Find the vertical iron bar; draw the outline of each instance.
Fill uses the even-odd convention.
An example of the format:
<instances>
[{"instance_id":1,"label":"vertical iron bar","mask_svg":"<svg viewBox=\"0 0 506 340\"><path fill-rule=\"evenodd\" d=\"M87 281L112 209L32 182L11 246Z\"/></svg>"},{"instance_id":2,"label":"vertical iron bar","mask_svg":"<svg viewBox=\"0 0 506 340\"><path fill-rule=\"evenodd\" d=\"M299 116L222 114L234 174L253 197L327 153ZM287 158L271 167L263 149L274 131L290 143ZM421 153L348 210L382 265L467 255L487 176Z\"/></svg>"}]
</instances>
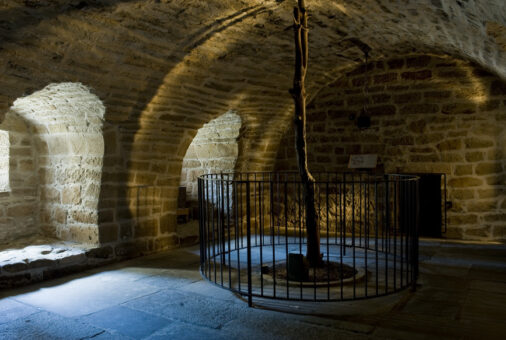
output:
<instances>
[{"instance_id":1,"label":"vertical iron bar","mask_svg":"<svg viewBox=\"0 0 506 340\"><path fill-rule=\"evenodd\" d=\"M210 215L209 188L209 183L210 183L208 175L207 174L205 178L206 196L206 219L207 223L206 234L206 240L208 259L207 264L208 272L208 277L211 281L211 253L210 240L210 236L209 236L212 225L210 227Z\"/></svg>"},{"instance_id":2,"label":"vertical iron bar","mask_svg":"<svg viewBox=\"0 0 506 340\"><path fill-rule=\"evenodd\" d=\"M224 211L224 198L223 175L222 173L218 175L220 180L219 182L220 186L218 203L219 215L219 222L218 226L219 232L220 248L221 250L220 255L220 272L221 284L223 287L223 280L224 282L223 273L223 269L225 262L225 234Z\"/></svg>"},{"instance_id":3,"label":"vertical iron bar","mask_svg":"<svg viewBox=\"0 0 506 340\"><path fill-rule=\"evenodd\" d=\"M252 277L251 254L251 227L250 196L250 183L251 182L247 181L246 192L246 206L247 228L247 268L248 290L248 306L252 308Z\"/></svg>"},{"instance_id":4,"label":"vertical iron bar","mask_svg":"<svg viewBox=\"0 0 506 340\"><path fill-rule=\"evenodd\" d=\"M365 269L364 292L366 298L368 295L368 241L369 229L368 231L369 223L369 177L368 175L364 182L364 247Z\"/></svg>"},{"instance_id":5,"label":"vertical iron bar","mask_svg":"<svg viewBox=\"0 0 506 340\"><path fill-rule=\"evenodd\" d=\"M215 180L215 176L211 176L211 193L212 215L212 232L213 254L213 262L214 280L215 284L217 282L217 278L216 259L216 248L215 227L215 201L214 192Z\"/></svg>"},{"instance_id":6,"label":"vertical iron bar","mask_svg":"<svg viewBox=\"0 0 506 340\"><path fill-rule=\"evenodd\" d=\"M414 261L414 275L412 285L412 290L415 291L416 289L416 285L418 277L418 260L419 254L418 250L419 242L419 204L419 180L416 180L415 185L415 212L414 217L415 215L414 230L414 238L413 236L414 244L413 246L414 250L414 255L412 261Z\"/></svg>"},{"instance_id":7,"label":"vertical iron bar","mask_svg":"<svg viewBox=\"0 0 506 340\"><path fill-rule=\"evenodd\" d=\"M344 256L346 256L346 252L347 246L346 247L347 241L347 235L346 237L347 229L346 217L347 215L346 208L347 200L346 189L347 191L346 182L346 173L344 173L343 176L343 190L344 188L343 195L343 207L344 205L343 214L343 231L342 233L343 237L342 244L344 244L343 252Z\"/></svg>"},{"instance_id":8,"label":"vertical iron bar","mask_svg":"<svg viewBox=\"0 0 506 340\"><path fill-rule=\"evenodd\" d=\"M239 218L240 224L240 243L241 241L240 249L244 248L244 220L243 222L244 216L244 206L243 202L244 188L243 189L244 183L242 182L242 178L243 176L241 172L240 174L240 183L241 185L239 187L240 191L239 200L239 204L240 220Z\"/></svg>"},{"instance_id":9,"label":"vertical iron bar","mask_svg":"<svg viewBox=\"0 0 506 340\"><path fill-rule=\"evenodd\" d=\"M447 178L445 173L443 173L444 189L444 200L443 204L444 208L444 232L446 235L447 231Z\"/></svg>"},{"instance_id":10,"label":"vertical iron bar","mask_svg":"<svg viewBox=\"0 0 506 340\"><path fill-rule=\"evenodd\" d=\"M302 241L303 243L302 234L302 212L301 189L301 185L298 180L297 182L298 192L298 196L296 202L297 205L298 203L299 219L299 249L301 255L302 253ZM299 283L300 289L300 297L302 300L303 296L303 288L302 281L301 279ZM295 174L294 176L294 182L295 180Z\"/></svg>"},{"instance_id":11,"label":"vertical iron bar","mask_svg":"<svg viewBox=\"0 0 506 340\"><path fill-rule=\"evenodd\" d=\"M288 267L288 256L289 252L288 247L288 201L287 197L288 193L287 186L287 180L288 180L285 176L284 189L284 206L285 226L285 253L286 251L285 259L287 269ZM287 274L286 285L287 295L287 299L289 299L289 283L288 276Z\"/></svg>"},{"instance_id":12,"label":"vertical iron bar","mask_svg":"<svg viewBox=\"0 0 506 340\"><path fill-rule=\"evenodd\" d=\"M359 177L359 212L357 216L359 217L359 247L363 246L362 245L362 231L363 217L362 212L363 208L362 203L362 175L360 172Z\"/></svg>"},{"instance_id":13,"label":"vertical iron bar","mask_svg":"<svg viewBox=\"0 0 506 340\"><path fill-rule=\"evenodd\" d=\"M271 229L270 227L271 233L272 252L273 260L273 296L276 297L276 266L275 245L275 229L274 225L273 204L274 195L273 186L273 182L271 177L269 174L270 184L269 190L270 192L270 213Z\"/></svg>"},{"instance_id":14,"label":"vertical iron bar","mask_svg":"<svg viewBox=\"0 0 506 340\"><path fill-rule=\"evenodd\" d=\"M343 281L343 257L345 253L346 245L345 235L346 223L346 184L345 180L347 175L343 174L342 189L340 193L341 197L341 205L340 218L341 222L340 235L340 295L341 301L344 297L344 295L343 288L344 290Z\"/></svg>"},{"instance_id":15,"label":"vertical iron bar","mask_svg":"<svg viewBox=\"0 0 506 340\"><path fill-rule=\"evenodd\" d=\"M385 185L386 189L385 194L385 216L386 220L385 221L385 238L386 238L385 242L387 245L385 250L384 248L385 258L385 293L388 293L388 255L389 249L388 249L390 221L390 215L389 207L390 203L389 199L389 182L388 175L386 175L385 178Z\"/></svg>"},{"instance_id":16,"label":"vertical iron bar","mask_svg":"<svg viewBox=\"0 0 506 340\"><path fill-rule=\"evenodd\" d=\"M257 175L255 172L254 174L253 186L254 190L254 222L255 246L259 245L258 244L257 233L258 235L257 226L258 228L257 213L257 200L256 202L257 196L257 189L256 185L257 181Z\"/></svg>"},{"instance_id":17,"label":"vertical iron bar","mask_svg":"<svg viewBox=\"0 0 506 340\"><path fill-rule=\"evenodd\" d=\"M398 200L398 181L399 179L396 175L394 183L394 207L393 205L394 213L393 217L394 219L393 223L394 225L394 235L393 246L394 250L393 259L393 287L394 291L396 291L397 285L397 240L398 218L398 206L397 208Z\"/></svg>"},{"instance_id":18,"label":"vertical iron bar","mask_svg":"<svg viewBox=\"0 0 506 340\"><path fill-rule=\"evenodd\" d=\"M330 268L329 247L329 241L330 237L329 230L329 179L327 176L326 189L326 219L327 235L326 239L327 261L327 298L329 301L330 297Z\"/></svg>"},{"instance_id":19,"label":"vertical iron bar","mask_svg":"<svg viewBox=\"0 0 506 340\"><path fill-rule=\"evenodd\" d=\"M238 229L239 227L239 205L237 200L240 200L239 191L237 187L241 184L235 180L233 182L234 194L234 198L235 216L234 220L235 224L235 235L236 233L235 249L237 253L237 263L238 287L239 293L241 290L241 272L240 251L241 247L240 246L239 240L241 236L239 235L241 234Z\"/></svg>"},{"instance_id":20,"label":"vertical iron bar","mask_svg":"<svg viewBox=\"0 0 506 340\"><path fill-rule=\"evenodd\" d=\"M199 241L201 244L200 249L202 258L202 262L201 273L206 276L205 268L206 256L206 242L204 238L205 232L205 220L203 217L204 206L203 208L204 201L203 188L202 180L199 176L198 181L198 195L199 203L199 222L200 228Z\"/></svg>"},{"instance_id":21,"label":"vertical iron bar","mask_svg":"<svg viewBox=\"0 0 506 340\"><path fill-rule=\"evenodd\" d=\"M262 196L263 196L262 190L262 186L263 182L258 181L258 198L259 200L258 205L259 225L258 232L259 230L260 248L259 247L260 255L260 269L263 265L263 243L264 239L263 234L263 218L262 214L263 214L262 208L263 204ZM263 296L264 289L263 276L263 272L261 268L260 274L261 294ZM257 184L256 177L255 173L255 180L254 184L255 190L255 208L256 206L256 188ZM255 212L255 226L256 224L256 210ZM255 240L257 240L256 233L255 235ZM257 230L255 227L255 233Z\"/></svg>"},{"instance_id":22,"label":"vertical iron bar","mask_svg":"<svg viewBox=\"0 0 506 340\"><path fill-rule=\"evenodd\" d=\"M355 206L355 176L352 176L352 242L353 270L355 273L356 267L356 258L355 239L355 213L356 215ZM353 299L357 298L356 297L356 277L354 274L353 279Z\"/></svg>"},{"instance_id":23,"label":"vertical iron bar","mask_svg":"<svg viewBox=\"0 0 506 340\"><path fill-rule=\"evenodd\" d=\"M407 178L401 178L400 187L401 195L400 199L402 203L399 208L400 210L401 224L399 232L400 234L400 249L399 253L400 259L400 287L403 288L404 270L404 264L405 260L404 255L404 239L406 231L406 206L407 202L406 193L406 184L409 179Z\"/></svg>"},{"instance_id":24,"label":"vertical iron bar","mask_svg":"<svg viewBox=\"0 0 506 340\"><path fill-rule=\"evenodd\" d=\"M231 241L230 220L230 204L231 200L230 195L230 176L231 175L227 174L226 191L227 193L226 198L227 216L227 220L228 242L228 272L229 286L230 290L232 288L231 267L231 251L232 253L231 246Z\"/></svg>"},{"instance_id":25,"label":"vertical iron bar","mask_svg":"<svg viewBox=\"0 0 506 340\"><path fill-rule=\"evenodd\" d=\"M376 295L379 295L379 271L378 246L379 248L378 239L379 235L378 230L379 226L378 213L379 206L378 205L378 180L379 179L375 178L375 230L375 253L376 285Z\"/></svg>"}]
</instances>

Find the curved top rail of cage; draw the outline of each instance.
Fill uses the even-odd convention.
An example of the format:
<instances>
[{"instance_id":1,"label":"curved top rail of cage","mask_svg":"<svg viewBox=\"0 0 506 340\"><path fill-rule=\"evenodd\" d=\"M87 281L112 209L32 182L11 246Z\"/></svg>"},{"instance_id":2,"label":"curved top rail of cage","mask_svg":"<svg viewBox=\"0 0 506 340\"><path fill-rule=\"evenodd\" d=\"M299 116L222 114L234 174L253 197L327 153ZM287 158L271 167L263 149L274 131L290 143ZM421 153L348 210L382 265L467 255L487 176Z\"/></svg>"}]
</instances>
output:
<instances>
[{"instance_id":1,"label":"curved top rail of cage","mask_svg":"<svg viewBox=\"0 0 506 340\"><path fill-rule=\"evenodd\" d=\"M370 298L390 294L411 286L415 286L418 268L418 177L410 175L389 174L379 175L364 173L324 172L315 173L315 204L322 259L321 264L314 268L308 265L303 255L307 252L305 208L303 186L297 172L246 172L211 174L204 175L198 178L201 270L202 276L213 283L247 297L251 305L253 297L310 301L338 301Z\"/></svg>"}]
</instances>

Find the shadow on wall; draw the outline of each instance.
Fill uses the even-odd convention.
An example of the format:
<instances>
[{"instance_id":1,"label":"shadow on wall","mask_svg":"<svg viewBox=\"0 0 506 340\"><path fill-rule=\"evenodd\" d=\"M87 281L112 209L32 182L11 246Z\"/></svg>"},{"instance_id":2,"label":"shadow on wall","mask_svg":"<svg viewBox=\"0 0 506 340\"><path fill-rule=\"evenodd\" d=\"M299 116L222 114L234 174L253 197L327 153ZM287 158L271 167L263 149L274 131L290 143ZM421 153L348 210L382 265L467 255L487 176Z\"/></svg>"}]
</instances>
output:
<instances>
[{"instance_id":1,"label":"shadow on wall","mask_svg":"<svg viewBox=\"0 0 506 340\"><path fill-rule=\"evenodd\" d=\"M79 83L52 84L26 97L16 99L0 128L9 133L10 149L9 163L10 177L10 192L2 194L0 198L4 211L0 229L10 231L5 234L0 234L0 242L37 233L58 238L67 241L94 244L98 243L98 224L97 210L103 161L104 147L102 132L102 120L106 109L99 98L90 92L88 88Z\"/></svg>"},{"instance_id":2,"label":"shadow on wall","mask_svg":"<svg viewBox=\"0 0 506 340\"><path fill-rule=\"evenodd\" d=\"M241 126L241 117L233 111L228 112L204 125L197 133L187 150L183 160L183 164L181 176L180 186L186 187L187 193L187 199L192 206L196 206L198 199L198 195L197 178L203 174L214 173L222 173L233 172L238 158L238 142Z\"/></svg>"}]
</instances>

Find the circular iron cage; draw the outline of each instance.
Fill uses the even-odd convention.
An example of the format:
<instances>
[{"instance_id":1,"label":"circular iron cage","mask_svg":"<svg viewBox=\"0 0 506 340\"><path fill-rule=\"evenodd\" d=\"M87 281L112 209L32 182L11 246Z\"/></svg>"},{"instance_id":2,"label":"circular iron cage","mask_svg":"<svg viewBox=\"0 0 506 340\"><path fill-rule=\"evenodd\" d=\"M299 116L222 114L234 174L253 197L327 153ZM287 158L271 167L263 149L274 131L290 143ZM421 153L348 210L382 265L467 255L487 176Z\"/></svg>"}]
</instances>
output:
<instances>
[{"instance_id":1,"label":"circular iron cage","mask_svg":"<svg viewBox=\"0 0 506 340\"><path fill-rule=\"evenodd\" d=\"M345 278L341 269L339 278L316 279L315 275L304 281L278 277L290 254L306 254L305 207L303 199L303 188L298 173L284 172L280 173L228 173L202 175L198 181L200 236L200 268L202 276L212 282L247 298L251 306L253 297L306 301L340 301L372 298L393 293L410 286L415 287L418 271L418 180L416 176L391 174L379 175L356 173L315 173L315 205L320 236L320 250L323 255L323 267L319 270L330 270L330 266L353 268L352 277Z\"/></svg>"}]
</instances>

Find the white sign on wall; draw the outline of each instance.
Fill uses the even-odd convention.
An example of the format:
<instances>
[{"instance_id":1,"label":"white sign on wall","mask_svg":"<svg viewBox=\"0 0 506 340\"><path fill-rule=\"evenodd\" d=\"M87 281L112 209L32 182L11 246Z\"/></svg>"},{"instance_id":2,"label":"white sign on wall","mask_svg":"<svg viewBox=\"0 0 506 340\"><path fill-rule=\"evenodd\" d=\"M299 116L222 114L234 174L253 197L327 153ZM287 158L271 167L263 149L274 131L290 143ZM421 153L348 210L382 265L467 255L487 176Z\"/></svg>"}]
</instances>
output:
<instances>
[{"instance_id":1,"label":"white sign on wall","mask_svg":"<svg viewBox=\"0 0 506 340\"><path fill-rule=\"evenodd\" d=\"M353 169L376 168L377 162L377 158L378 158L377 154L362 154L358 155L350 155L350 157L348 167Z\"/></svg>"}]
</instances>

